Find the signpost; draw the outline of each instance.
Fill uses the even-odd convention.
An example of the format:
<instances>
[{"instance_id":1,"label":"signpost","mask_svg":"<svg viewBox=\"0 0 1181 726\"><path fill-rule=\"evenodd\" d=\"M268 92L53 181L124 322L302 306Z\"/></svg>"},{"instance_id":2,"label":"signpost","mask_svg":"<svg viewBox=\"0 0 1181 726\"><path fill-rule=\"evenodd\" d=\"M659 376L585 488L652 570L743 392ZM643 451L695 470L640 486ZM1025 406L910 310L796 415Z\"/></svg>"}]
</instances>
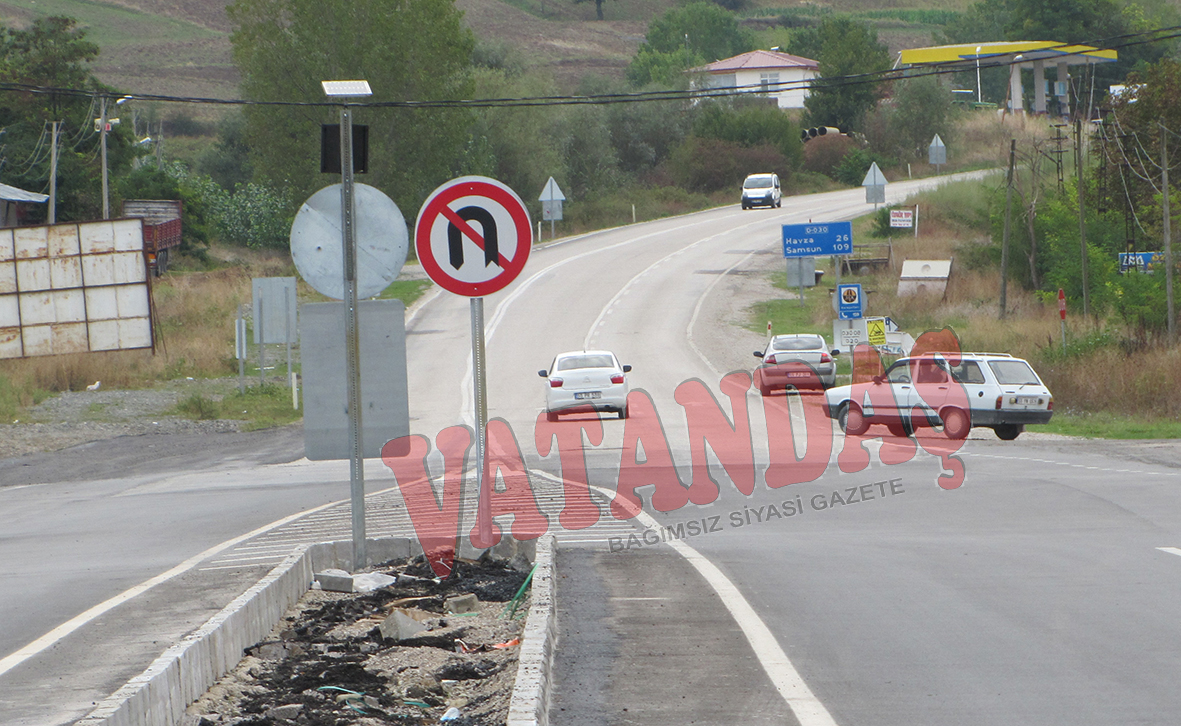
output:
<instances>
[{"instance_id":1,"label":"signpost","mask_svg":"<svg viewBox=\"0 0 1181 726\"><path fill-rule=\"evenodd\" d=\"M566 199L552 175L548 180L539 198L542 203L542 218L551 222L551 240L555 238L554 222L562 220L563 216L562 202Z\"/></svg>"},{"instance_id":2,"label":"signpost","mask_svg":"<svg viewBox=\"0 0 1181 726\"><path fill-rule=\"evenodd\" d=\"M1059 311L1061 322L1061 328L1063 352L1066 350L1066 328L1065 324L1066 316L1066 302L1064 290L1061 287L1058 292L1058 297Z\"/></svg>"},{"instance_id":3,"label":"signpost","mask_svg":"<svg viewBox=\"0 0 1181 726\"><path fill-rule=\"evenodd\" d=\"M837 285L837 291L838 318L842 320L860 319L864 312L864 299L862 293L862 288L859 283Z\"/></svg>"},{"instance_id":4,"label":"signpost","mask_svg":"<svg viewBox=\"0 0 1181 726\"><path fill-rule=\"evenodd\" d=\"M801 259L806 257L852 255L852 244L851 221L814 224L792 225L782 225L783 252L785 259L796 258L799 271L799 291L800 307L804 306L803 264Z\"/></svg>"},{"instance_id":5,"label":"signpost","mask_svg":"<svg viewBox=\"0 0 1181 726\"><path fill-rule=\"evenodd\" d=\"M947 157L946 146L937 133L929 146L929 164L936 166L937 174L940 173L940 166L947 163Z\"/></svg>"},{"instance_id":6,"label":"signpost","mask_svg":"<svg viewBox=\"0 0 1181 726\"><path fill-rule=\"evenodd\" d=\"M487 413L483 297L502 289L517 277L527 261L533 241L531 224L526 206L512 189L498 181L486 177L468 176L454 179L438 187L428 198L419 213L415 228L415 248L423 269L434 282L450 292L470 298L473 360L473 387L475 412L477 486L479 493L477 521L481 540L490 542L492 534L490 487L484 473Z\"/></svg>"},{"instance_id":7,"label":"signpost","mask_svg":"<svg viewBox=\"0 0 1181 726\"><path fill-rule=\"evenodd\" d=\"M872 162L870 167L863 181L863 186L866 190L866 204L871 203L875 205L885 203L885 186L887 182L883 174L875 162Z\"/></svg>"}]
</instances>

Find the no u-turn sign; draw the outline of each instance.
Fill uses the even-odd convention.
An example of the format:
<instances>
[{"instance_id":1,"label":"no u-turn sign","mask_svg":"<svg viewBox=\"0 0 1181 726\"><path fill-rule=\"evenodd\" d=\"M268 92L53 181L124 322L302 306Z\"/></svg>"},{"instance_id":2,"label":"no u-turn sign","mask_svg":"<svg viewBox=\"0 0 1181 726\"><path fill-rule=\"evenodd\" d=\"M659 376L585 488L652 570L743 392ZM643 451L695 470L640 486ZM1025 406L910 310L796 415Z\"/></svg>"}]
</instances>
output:
<instances>
[{"instance_id":1,"label":"no u-turn sign","mask_svg":"<svg viewBox=\"0 0 1181 726\"><path fill-rule=\"evenodd\" d=\"M419 213L415 230L416 253L424 270L432 280L448 291L468 297L482 297L502 289L519 274L528 258L532 243L532 226L525 205L512 189L498 181L486 177L468 176L452 180L437 188L428 198Z\"/></svg>"}]
</instances>

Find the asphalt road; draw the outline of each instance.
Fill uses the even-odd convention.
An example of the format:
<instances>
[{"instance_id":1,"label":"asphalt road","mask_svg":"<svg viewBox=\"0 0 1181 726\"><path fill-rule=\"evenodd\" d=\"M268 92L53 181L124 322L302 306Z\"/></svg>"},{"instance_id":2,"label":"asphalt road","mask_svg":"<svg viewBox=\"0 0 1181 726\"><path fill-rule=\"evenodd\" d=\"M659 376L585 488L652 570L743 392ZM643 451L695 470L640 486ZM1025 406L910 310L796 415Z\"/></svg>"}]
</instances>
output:
<instances>
[{"instance_id":1,"label":"asphalt road","mask_svg":"<svg viewBox=\"0 0 1181 726\"><path fill-rule=\"evenodd\" d=\"M717 516L716 530L683 539L729 579L812 697L784 699L784 664L754 668L766 645L750 641L751 622L741 623L681 552L663 543L625 548L637 524L604 516L597 527L571 532L550 521L564 548L575 550L581 596L562 601L565 614L590 634L564 640L559 651L559 702L573 723L791 723L793 707L812 725L818 712L838 724L983 723L1170 723L1180 704L1170 682L1181 640L1175 603L1181 558L1157 547L1179 547L1176 451L1158 446L1101 447L1023 437L1012 444L976 436L962 449L966 483L952 492L938 487L939 461L923 453L907 463L843 474L834 462L819 480L770 491L761 477L769 452L759 396L748 393L757 487L749 497L737 493L724 466L709 467L722 495L716 502L653 515L665 526ZM221 437L181 442L165 458L136 458L137 440L120 440L0 470L0 560L6 562L0 614L0 724L70 724L262 574L291 543L347 536L347 506L332 506L238 544L223 544L282 519L348 498L348 465L300 460L297 429L230 443ZM717 281L749 255L776 248L779 224L848 218L868 211L861 190L785 200L783 209L743 212L734 207L598 233L537 249L516 284L486 300L490 412L512 428L545 509L555 514L562 488L559 455L538 457L533 429L543 401L536 371L562 350L604 346L635 367L629 381L652 396L652 422L642 446L652 481L669 475L658 463L661 432L683 483L693 480L685 408L675 398L679 384L698 378L730 409L717 381L728 366L714 342L726 332L702 329ZM412 430L430 438L446 427L471 422L469 302L443 293L418 308L407 323ZM81 624L45 650L18 659L14 654L88 609L187 562L185 571ZM591 485L615 488L627 424L604 419L602 443L587 447ZM372 496L370 536L410 531L399 497L392 492ZM371 493L394 486L388 468L369 460L365 472ZM800 513L763 522L760 518L799 494ZM857 502L833 504L833 493L855 487ZM599 670L572 668L566 658L591 659ZM654 490L648 484L637 491L649 504ZM578 683L570 673L600 674Z\"/></svg>"}]
</instances>

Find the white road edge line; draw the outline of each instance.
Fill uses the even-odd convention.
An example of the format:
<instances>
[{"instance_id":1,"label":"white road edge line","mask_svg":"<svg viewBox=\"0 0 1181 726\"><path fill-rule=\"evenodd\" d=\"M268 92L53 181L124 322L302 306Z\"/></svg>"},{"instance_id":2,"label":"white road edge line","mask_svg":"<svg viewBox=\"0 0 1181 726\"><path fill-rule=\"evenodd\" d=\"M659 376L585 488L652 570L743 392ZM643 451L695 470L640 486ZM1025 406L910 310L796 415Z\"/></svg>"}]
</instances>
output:
<instances>
[{"instance_id":1,"label":"white road edge line","mask_svg":"<svg viewBox=\"0 0 1181 726\"><path fill-rule=\"evenodd\" d=\"M772 633L738 589L719 568L689 545L678 539L665 542L700 573L717 594L743 632L765 672L801 726L837 726L835 721L824 706L808 687ZM648 528L659 529L659 523L646 512L640 511L636 517ZM601 487L589 486L610 500L615 493Z\"/></svg>"},{"instance_id":2,"label":"white road edge line","mask_svg":"<svg viewBox=\"0 0 1181 726\"><path fill-rule=\"evenodd\" d=\"M1181 556L1181 549L1174 547L1159 547L1155 548L1163 552Z\"/></svg>"},{"instance_id":3,"label":"white road edge line","mask_svg":"<svg viewBox=\"0 0 1181 726\"><path fill-rule=\"evenodd\" d=\"M253 537L260 535L306 516L349 501L345 499L331 502L288 516L244 534L226 541L193 556L174 567L119 594L87 610L55 628L18 650L0 660L0 676L54 645L77 630L118 606L149 590L194 568L199 564L219 553ZM393 490L389 488L366 496L375 496Z\"/></svg>"}]
</instances>

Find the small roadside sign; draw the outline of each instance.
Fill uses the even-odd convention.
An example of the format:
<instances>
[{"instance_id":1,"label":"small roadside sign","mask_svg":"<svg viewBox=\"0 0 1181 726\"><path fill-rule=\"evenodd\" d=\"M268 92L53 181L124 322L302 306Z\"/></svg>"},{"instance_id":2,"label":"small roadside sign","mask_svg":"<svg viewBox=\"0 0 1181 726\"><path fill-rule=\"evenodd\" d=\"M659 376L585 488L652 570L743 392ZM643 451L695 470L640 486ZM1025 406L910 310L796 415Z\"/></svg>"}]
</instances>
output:
<instances>
[{"instance_id":1,"label":"small roadside sign","mask_svg":"<svg viewBox=\"0 0 1181 726\"><path fill-rule=\"evenodd\" d=\"M1058 292L1058 298L1059 312L1061 320L1065 322L1066 316L1066 302L1064 290L1060 288Z\"/></svg>"},{"instance_id":2,"label":"small roadside sign","mask_svg":"<svg viewBox=\"0 0 1181 726\"><path fill-rule=\"evenodd\" d=\"M551 201L564 201L566 198L553 177L550 176L538 200L544 202Z\"/></svg>"},{"instance_id":3,"label":"small roadside sign","mask_svg":"<svg viewBox=\"0 0 1181 726\"><path fill-rule=\"evenodd\" d=\"M871 318L866 320L866 328L867 342L873 346L881 346L886 344L886 328L884 318Z\"/></svg>"},{"instance_id":4,"label":"small roadside sign","mask_svg":"<svg viewBox=\"0 0 1181 726\"><path fill-rule=\"evenodd\" d=\"M939 166L947 163L947 159L946 146L938 134L936 134L929 146L929 164Z\"/></svg>"},{"instance_id":5,"label":"small roadside sign","mask_svg":"<svg viewBox=\"0 0 1181 726\"><path fill-rule=\"evenodd\" d=\"M841 320L861 319L864 309L861 284L842 284L837 286L838 316Z\"/></svg>"},{"instance_id":6,"label":"small roadside sign","mask_svg":"<svg viewBox=\"0 0 1181 726\"><path fill-rule=\"evenodd\" d=\"M885 186L887 182L885 177L875 162L872 162L870 167L863 181L862 185L866 190L866 203L881 204L885 204Z\"/></svg>"},{"instance_id":7,"label":"small roadside sign","mask_svg":"<svg viewBox=\"0 0 1181 726\"><path fill-rule=\"evenodd\" d=\"M911 228L913 224L913 220L914 214L913 210L906 209L890 210L890 228Z\"/></svg>"}]
</instances>

